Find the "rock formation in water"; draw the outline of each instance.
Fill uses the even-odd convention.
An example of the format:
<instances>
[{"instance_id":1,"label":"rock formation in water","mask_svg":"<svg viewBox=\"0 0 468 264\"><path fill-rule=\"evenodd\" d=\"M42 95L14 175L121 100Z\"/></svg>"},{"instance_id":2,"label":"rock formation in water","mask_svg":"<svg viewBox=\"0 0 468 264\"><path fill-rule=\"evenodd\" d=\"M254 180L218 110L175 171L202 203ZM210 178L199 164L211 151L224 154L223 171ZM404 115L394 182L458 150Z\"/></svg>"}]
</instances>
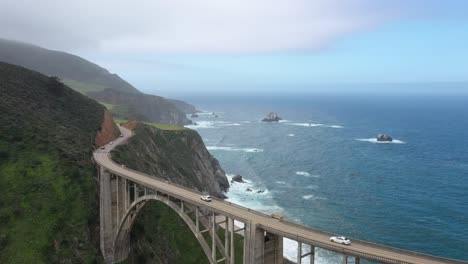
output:
<instances>
[{"instance_id":1,"label":"rock formation in water","mask_svg":"<svg viewBox=\"0 0 468 264\"><path fill-rule=\"evenodd\" d=\"M388 135L383 134L379 134L377 137L377 141L384 142L391 142L393 141L392 137L391 137Z\"/></svg>"},{"instance_id":2,"label":"rock formation in water","mask_svg":"<svg viewBox=\"0 0 468 264\"><path fill-rule=\"evenodd\" d=\"M261 120L264 122L277 122L279 121L283 119L276 113L272 112L271 112L267 115L267 117Z\"/></svg>"}]
</instances>

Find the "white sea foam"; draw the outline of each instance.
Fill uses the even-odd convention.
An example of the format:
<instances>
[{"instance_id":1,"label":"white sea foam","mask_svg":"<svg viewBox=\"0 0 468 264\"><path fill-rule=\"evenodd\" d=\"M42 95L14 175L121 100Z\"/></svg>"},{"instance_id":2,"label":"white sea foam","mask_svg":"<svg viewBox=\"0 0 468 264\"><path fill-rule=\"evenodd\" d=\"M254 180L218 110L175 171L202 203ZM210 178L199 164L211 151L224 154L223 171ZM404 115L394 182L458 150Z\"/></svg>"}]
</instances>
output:
<instances>
[{"instance_id":1,"label":"white sea foam","mask_svg":"<svg viewBox=\"0 0 468 264\"><path fill-rule=\"evenodd\" d=\"M242 179L246 182L243 183L233 182L232 181L233 174L225 174L230 183L230 187L227 194L228 198L227 201L241 205L262 212L269 214L276 213L280 214L284 214L284 210L275 203L272 196L270 191L261 184L255 183L248 179ZM247 191L248 188L252 191Z\"/></svg>"},{"instance_id":2,"label":"white sea foam","mask_svg":"<svg viewBox=\"0 0 468 264\"><path fill-rule=\"evenodd\" d=\"M248 124L252 122L248 121L242 121L239 123L243 123Z\"/></svg>"},{"instance_id":3,"label":"white sea foam","mask_svg":"<svg viewBox=\"0 0 468 264\"><path fill-rule=\"evenodd\" d=\"M241 124L239 123L223 121L210 121L205 120L201 121L195 121L196 124L186 125L185 127L193 129L204 129L220 127L239 126L241 126Z\"/></svg>"},{"instance_id":4,"label":"white sea foam","mask_svg":"<svg viewBox=\"0 0 468 264\"><path fill-rule=\"evenodd\" d=\"M237 123L219 123L219 126L225 126L223 127L230 126L241 126L241 124Z\"/></svg>"},{"instance_id":5,"label":"white sea foam","mask_svg":"<svg viewBox=\"0 0 468 264\"><path fill-rule=\"evenodd\" d=\"M289 125L299 126L308 127L315 127L324 126L323 124L307 123L286 123Z\"/></svg>"},{"instance_id":6,"label":"white sea foam","mask_svg":"<svg viewBox=\"0 0 468 264\"><path fill-rule=\"evenodd\" d=\"M302 171L298 171L297 170L296 175L303 176L309 178L319 178L320 176L321 175L311 174L308 172Z\"/></svg>"},{"instance_id":7,"label":"white sea foam","mask_svg":"<svg viewBox=\"0 0 468 264\"><path fill-rule=\"evenodd\" d=\"M314 194L308 194L310 195L306 195L302 196L303 199L308 200L326 200L326 198L318 196L312 195Z\"/></svg>"},{"instance_id":8,"label":"white sea foam","mask_svg":"<svg viewBox=\"0 0 468 264\"><path fill-rule=\"evenodd\" d=\"M284 209L280 207L275 203L271 194L268 190L261 185L255 183L249 179L244 178L245 183L236 183L238 182L231 183L229 191L227 194L228 198L227 201L247 207L268 214L274 214L285 215ZM298 245L296 241L285 238L283 240L283 253L284 257L292 261L296 262L297 252L297 247ZM315 264L326 264L337 263L335 259L330 258L330 256L322 254L330 251L325 251L319 248L316 248ZM303 245L302 250L303 254L310 252L310 246ZM235 220L235 225L239 227L244 227L244 223ZM230 182L234 174L226 174L227 177ZM302 259L306 264L309 259L309 256ZM278 184L286 184L284 181L277 181ZM265 190L265 193L257 193L258 190ZM253 191L251 192L245 191L249 187Z\"/></svg>"},{"instance_id":9,"label":"white sea foam","mask_svg":"<svg viewBox=\"0 0 468 264\"><path fill-rule=\"evenodd\" d=\"M240 148L225 146L207 146L208 151L209 150L213 150L230 151L240 151L249 153L262 152L263 152L263 149L253 148Z\"/></svg>"},{"instance_id":10,"label":"white sea foam","mask_svg":"<svg viewBox=\"0 0 468 264\"><path fill-rule=\"evenodd\" d=\"M185 127L193 129L202 129L211 128L215 128L214 123L213 121L196 121L195 120L196 124L186 125Z\"/></svg>"},{"instance_id":11,"label":"white sea foam","mask_svg":"<svg viewBox=\"0 0 468 264\"><path fill-rule=\"evenodd\" d=\"M294 134L288 134L289 137L294 137L296 135Z\"/></svg>"},{"instance_id":12,"label":"white sea foam","mask_svg":"<svg viewBox=\"0 0 468 264\"><path fill-rule=\"evenodd\" d=\"M379 141L375 138L363 138L359 139L355 139L358 141L368 142L372 143L383 144L406 144L406 142L400 140L394 139L391 142L387 141Z\"/></svg>"},{"instance_id":13,"label":"white sea foam","mask_svg":"<svg viewBox=\"0 0 468 264\"><path fill-rule=\"evenodd\" d=\"M344 128L343 126L339 125L327 125L319 123L287 123L287 125L301 126L304 127L318 127L335 128Z\"/></svg>"}]
</instances>

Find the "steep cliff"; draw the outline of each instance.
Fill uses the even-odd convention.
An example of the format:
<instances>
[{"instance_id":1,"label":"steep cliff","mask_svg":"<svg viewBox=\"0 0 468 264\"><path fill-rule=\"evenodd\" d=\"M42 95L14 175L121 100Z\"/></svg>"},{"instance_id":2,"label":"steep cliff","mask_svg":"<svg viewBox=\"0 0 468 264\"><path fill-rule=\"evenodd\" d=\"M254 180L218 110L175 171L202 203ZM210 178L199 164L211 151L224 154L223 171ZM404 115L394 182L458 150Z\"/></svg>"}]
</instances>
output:
<instances>
[{"instance_id":1,"label":"steep cliff","mask_svg":"<svg viewBox=\"0 0 468 264\"><path fill-rule=\"evenodd\" d=\"M113 160L126 165L130 168L144 172L167 180L175 183L220 197L224 197L224 192L230 187L224 171L220 166L218 161L208 152L199 134L195 131L181 127L181 130L165 130L140 123L132 126L135 134L125 145L118 146L112 153Z\"/></svg>"},{"instance_id":2,"label":"steep cliff","mask_svg":"<svg viewBox=\"0 0 468 264\"><path fill-rule=\"evenodd\" d=\"M198 110L192 105L180 100L171 99L167 99L172 103L180 110L186 114L193 114L201 111Z\"/></svg>"},{"instance_id":3,"label":"steep cliff","mask_svg":"<svg viewBox=\"0 0 468 264\"><path fill-rule=\"evenodd\" d=\"M223 192L229 188L229 184L224 172L216 159L212 157L206 148L201 138L196 131L181 127L162 125L151 126L134 121L122 125L132 130L136 134L124 145L120 145L111 153L114 160L129 167L167 180L181 185L209 193L220 197L224 196ZM150 202L141 210L134 225L131 235L131 251L129 256L128 263L134 264L156 263L167 264L178 263L191 264L206 263L207 259L197 240L181 218L173 210L162 203ZM242 238L236 237L236 244L237 264L242 260Z\"/></svg>"}]
</instances>

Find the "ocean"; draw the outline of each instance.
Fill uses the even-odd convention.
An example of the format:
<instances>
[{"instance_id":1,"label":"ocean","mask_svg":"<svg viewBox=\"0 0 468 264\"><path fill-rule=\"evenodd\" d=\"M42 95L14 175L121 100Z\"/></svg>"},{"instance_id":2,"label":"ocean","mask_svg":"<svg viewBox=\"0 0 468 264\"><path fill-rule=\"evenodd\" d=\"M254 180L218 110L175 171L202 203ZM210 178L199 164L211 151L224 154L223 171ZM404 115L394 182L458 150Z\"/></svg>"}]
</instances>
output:
<instances>
[{"instance_id":1,"label":"ocean","mask_svg":"<svg viewBox=\"0 0 468 264\"><path fill-rule=\"evenodd\" d=\"M464 96L382 95L309 95L247 96L221 96L184 98L205 112L192 119L198 124L189 126L199 132L210 152L219 160L229 177L238 174L243 176L247 183L234 183L227 194L228 200L263 212L282 214L288 220L327 231L391 246L445 257L468 260L468 97ZM316 263L337 263L342 256L323 250L317 250ZM292 241L285 241L285 257L295 261L296 244ZM278 123L264 123L260 121L270 112L276 112L284 119ZM378 133L386 133L394 138L393 143L378 143L375 139Z\"/></svg>"}]
</instances>

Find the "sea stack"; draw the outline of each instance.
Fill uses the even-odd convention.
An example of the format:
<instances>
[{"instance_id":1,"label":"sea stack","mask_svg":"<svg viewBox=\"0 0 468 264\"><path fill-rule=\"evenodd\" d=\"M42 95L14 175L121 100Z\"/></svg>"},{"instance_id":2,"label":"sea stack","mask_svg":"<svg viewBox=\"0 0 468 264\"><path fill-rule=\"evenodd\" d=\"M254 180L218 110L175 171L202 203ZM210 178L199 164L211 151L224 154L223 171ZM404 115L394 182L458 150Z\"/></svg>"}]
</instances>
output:
<instances>
[{"instance_id":1,"label":"sea stack","mask_svg":"<svg viewBox=\"0 0 468 264\"><path fill-rule=\"evenodd\" d=\"M261 120L264 122L277 122L279 121L283 119L277 115L279 114L272 112L270 112L267 116L267 117Z\"/></svg>"},{"instance_id":2,"label":"sea stack","mask_svg":"<svg viewBox=\"0 0 468 264\"><path fill-rule=\"evenodd\" d=\"M383 134L379 134L377 137L377 141L384 142L391 142L393 141L392 137L391 137L388 135Z\"/></svg>"}]
</instances>

